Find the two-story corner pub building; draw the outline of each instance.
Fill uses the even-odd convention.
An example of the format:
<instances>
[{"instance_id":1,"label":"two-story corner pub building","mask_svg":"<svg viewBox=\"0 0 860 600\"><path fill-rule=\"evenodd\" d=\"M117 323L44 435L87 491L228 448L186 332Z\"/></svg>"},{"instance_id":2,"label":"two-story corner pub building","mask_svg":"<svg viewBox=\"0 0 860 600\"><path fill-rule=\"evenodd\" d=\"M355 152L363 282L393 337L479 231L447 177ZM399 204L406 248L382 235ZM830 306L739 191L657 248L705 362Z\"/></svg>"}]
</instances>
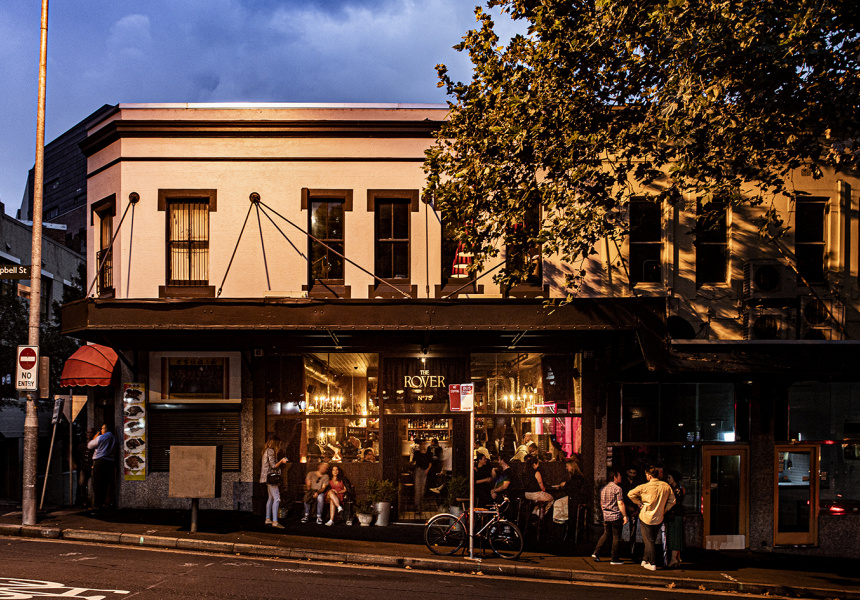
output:
<instances>
[{"instance_id":1,"label":"two-story corner pub building","mask_svg":"<svg viewBox=\"0 0 860 600\"><path fill-rule=\"evenodd\" d=\"M396 518L421 520L434 512L440 500L429 492L417 503L409 452L418 441L435 439L442 450L439 473L467 475L469 435L493 454L515 451L529 436L545 454L578 454L587 479L600 485L608 467L624 469L656 463L684 474L687 542L710 548L785 549L789 551L860 557L860 379L854 366L859 355L858 179L830 174L817 180L801 168L792 176L798 195L776 202L792 229L779 246L761 244L757 234L757 208L727 210L724 221L697 240L688 233L697 220L695 210L631 201L631 236L621 247L602 247L588 266L588 279L572 301L560 307L570 266L552 257L539 258L528 282L503 290L491 278L506 249L477 276L468 272L469 257L451 236L447 217L422 200L424 154L448 109L442 105L121 104L90 123L81 146L87 161L88 275L96 284L90 297L63 308L64 332L115 350L118 359L112 388L90 388L90 421L108 419L124 430L123 470L118 493L122 507L185 507L188 501L167 497L171 445L217 445L222 447L221 495L202 507L260 511L266 495L259 481L260 454L267 432L278 432L291 464L285 494L297 500L305 472L322 460L339 461L359 490L369 476L397 484ZM451 409L449 384L474 383L475 430L466 414ZM360 461L369 447L373 461Z\"/></svg>"}]
</instances>

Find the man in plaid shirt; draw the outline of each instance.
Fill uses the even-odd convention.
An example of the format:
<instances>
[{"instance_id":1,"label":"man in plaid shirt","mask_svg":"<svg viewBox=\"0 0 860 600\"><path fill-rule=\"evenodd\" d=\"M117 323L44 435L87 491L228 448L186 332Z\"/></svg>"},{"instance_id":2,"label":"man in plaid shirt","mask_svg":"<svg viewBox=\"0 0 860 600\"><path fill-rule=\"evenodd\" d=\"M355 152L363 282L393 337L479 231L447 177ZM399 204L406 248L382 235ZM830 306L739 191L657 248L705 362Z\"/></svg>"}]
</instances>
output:
<instances>
[{"instance_id":1,"label":"man in plaid shirt","mask_svg":"<svg viewBox=\"0 0 860 600\"><path fill-rule=\"evenodd\" d=\"M622 477L620 472L611 469L608 474L609 483L603 487L600 493L601 508L604 520L604 531L592 555L595 560L599 562L599 555L611 535L612 540L611 551L611 560L610 564L615 565L623 564L618 555L618 549L621 538L623 525L628 521L622 490L620 485Z\"/></svg>"}]
</instances>

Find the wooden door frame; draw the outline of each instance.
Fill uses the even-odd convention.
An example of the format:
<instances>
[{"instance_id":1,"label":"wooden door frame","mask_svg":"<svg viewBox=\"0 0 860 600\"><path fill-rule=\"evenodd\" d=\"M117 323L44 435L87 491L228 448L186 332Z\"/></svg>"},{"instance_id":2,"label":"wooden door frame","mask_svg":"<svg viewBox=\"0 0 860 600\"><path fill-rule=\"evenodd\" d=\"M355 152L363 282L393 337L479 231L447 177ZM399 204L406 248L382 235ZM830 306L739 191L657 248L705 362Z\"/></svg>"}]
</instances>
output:
<instances>
[{"instance_id":1,"label":"wooden door frame","mask_svg":"<svg viewBox=\"0 0 860 600\"><path fill-rule=\"evenodd\" d=\"M720 444L718 445L702 445L702 501L703 529L702 542L706 547L710 524L710 456L740 456L740 471L739 530L738 535L743 535L745 548L749 546L749 444Z\"/></svg>"},{"instance_id":2,"label":"wooden door frame","mask_svg":"<svg viewBox=\"0 0 860 600\"><path fill-rule=\"evenodd\" d=\"M819 485L820 444L812 443L794 443L792 444L778 444L774 446L773 507L773 546L806 545L818 545ZM810 486L810 532L794 532L778 533L779 499L779 454L785 452L810 452L809 480Z\"/></svg>"}]
</instances>

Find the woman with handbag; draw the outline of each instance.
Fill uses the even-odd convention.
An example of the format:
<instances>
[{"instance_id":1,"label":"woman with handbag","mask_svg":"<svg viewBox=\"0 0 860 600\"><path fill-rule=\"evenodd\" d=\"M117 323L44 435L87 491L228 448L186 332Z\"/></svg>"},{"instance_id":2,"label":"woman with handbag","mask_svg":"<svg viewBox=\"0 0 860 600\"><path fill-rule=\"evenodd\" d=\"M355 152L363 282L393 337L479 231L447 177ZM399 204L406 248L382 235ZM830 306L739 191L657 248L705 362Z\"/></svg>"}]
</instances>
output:
<instances>
[{"instance_id":1,"label":"woman with handbag","mask_svg":"<svg viewBox=\"0 0 860 600\"><path fill-rule=\"evenodd\" d=\"M274 433L268 433L262 454L262 461L260 483L267 483L268 497L266 508L266 519L265 524L281 529L285 528L278 523L278 512L280 501L280 486L282 482L282 477L280 466L287 462L286 458L277 459L281 444L279 437Z\"/></svg>"}]
</instances>

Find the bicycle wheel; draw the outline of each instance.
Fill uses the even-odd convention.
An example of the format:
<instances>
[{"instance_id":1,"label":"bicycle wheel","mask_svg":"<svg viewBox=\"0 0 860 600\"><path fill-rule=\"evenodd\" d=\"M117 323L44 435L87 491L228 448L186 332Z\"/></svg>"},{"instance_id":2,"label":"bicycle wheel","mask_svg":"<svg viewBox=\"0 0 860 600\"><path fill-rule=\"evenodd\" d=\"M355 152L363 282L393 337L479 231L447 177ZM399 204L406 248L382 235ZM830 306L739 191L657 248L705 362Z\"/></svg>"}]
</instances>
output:
<instances>
[{"instance_id":1,"label":"bicycle wheel","mask_svg":"<svg viewBox=\"0 0 860 600\"><path fill-rule=\"evenodd\" d=\"M521 533L517 526L513 523L505 520L500 520L490 526L487 537L494 552L503 559L515 559L519 557L523 550L523 538Z\"/></svg>"},{"instance_id":2,"label":"bicycle wheel","mask_svg":"<svg viewBox=\"0 0 860 600\"><path fill-rule=\"evenodd\" d=\"M455 516L448 514L440 514L431 518L425 526L424 533L424 539L427 546L434 554L443 555L451 555L458 551L464 545L466 538L466 533L465 529Z\"/></svg>"}]
</instances>

